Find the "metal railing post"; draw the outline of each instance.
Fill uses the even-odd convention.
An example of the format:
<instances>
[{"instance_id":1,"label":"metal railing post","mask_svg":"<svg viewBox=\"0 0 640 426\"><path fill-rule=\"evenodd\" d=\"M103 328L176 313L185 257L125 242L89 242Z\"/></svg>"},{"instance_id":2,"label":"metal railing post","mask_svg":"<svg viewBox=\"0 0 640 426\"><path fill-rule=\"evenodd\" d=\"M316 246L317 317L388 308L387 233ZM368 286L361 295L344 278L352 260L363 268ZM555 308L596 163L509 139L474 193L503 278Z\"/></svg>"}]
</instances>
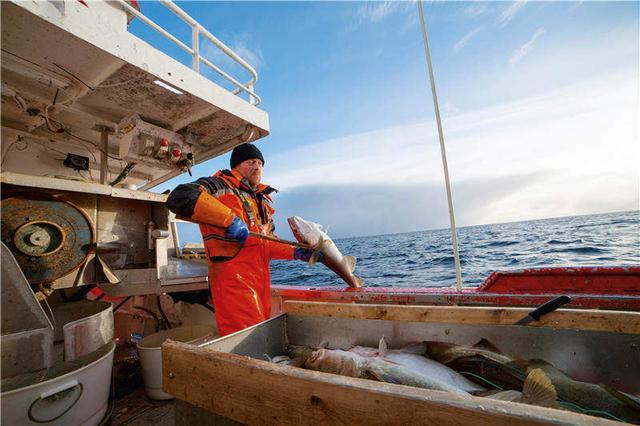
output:
<instances>
[{"instance_id":1,"label":"metal railing post","mask_svg":"<svg viewBox=\"0 0 640 426\"><path fill-rule=\"evenodd\" d=\"M253 90L258 77L254 68L245 61L232 50L209 32L206 28L201 26L198 22L170 0L159 0L161 4L166 7L192 28L192 48L186 45L132 6L128 4L126 0L114 0L121 4L124 9L161 34L192 56L192 69L201 74L200 71L200 61L208 67L235 86L231 93L236 94L243 92L247 93L249 97L249 102L253 105L260 105L261 99ZM199 40L201 34L214 44L217 48L247 71L251 77L247 83L243 84L199 54Z\"/></svg>"},{"instance_id":2,"label":"metal railing post","mask_svg":"<svg viewBox=\"0 0 640 426\"><path fill-rule=\"evenodd\" d=\"M255 105L256 105L256 98L251 95L250 93L251 92L253 92L253 85L251 84L252 85L248 85L247 88L250 92L249 91L248 94L248 100L250 104Z\"/></svg>"},{"instance_id":3,"label":"metal railing post","mask_svg":"<svg viewBox=\"0 0 640 426\"><path fill-rule=\"evenodd\" d=\"M200 69L200 65L199 42L199 25L197 24L192 26L192 69L199 73Z\"/></svg>"}]
</instances>

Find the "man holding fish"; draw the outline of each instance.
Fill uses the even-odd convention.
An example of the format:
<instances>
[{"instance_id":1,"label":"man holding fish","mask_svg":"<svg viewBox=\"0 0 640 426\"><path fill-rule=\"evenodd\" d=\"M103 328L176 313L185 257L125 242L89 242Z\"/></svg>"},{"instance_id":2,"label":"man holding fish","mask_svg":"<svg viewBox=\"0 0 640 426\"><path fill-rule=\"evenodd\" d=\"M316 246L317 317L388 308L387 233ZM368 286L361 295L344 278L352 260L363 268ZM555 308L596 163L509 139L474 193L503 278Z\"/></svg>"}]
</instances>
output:
<instances>
[{"instance_id":1,"label":"man holding fish","mask_svg":"<svg viewBox=\"0 0 640 426\"><path fill-rule=\"evenodd\" d=\"M244 144L233 149L230 161L231 170L220 170L211 177L204 177L193 182L177 186L169 195L166 204L169 209L180 217L199 224L208 261L210 289L214 304L218 328L221 336L240 330L268 319L271 311L270 280L270 259L280 259L324 262L350 285L359 287L363 283L352 274L355 263L355 258L343 256L317 224L311 224L300 218L291 218L289 222L296 237L303 247L274 238L272 195L275 189L261 182L264 157L258 148L251 144Z\"/></svg>"}]
</instances>

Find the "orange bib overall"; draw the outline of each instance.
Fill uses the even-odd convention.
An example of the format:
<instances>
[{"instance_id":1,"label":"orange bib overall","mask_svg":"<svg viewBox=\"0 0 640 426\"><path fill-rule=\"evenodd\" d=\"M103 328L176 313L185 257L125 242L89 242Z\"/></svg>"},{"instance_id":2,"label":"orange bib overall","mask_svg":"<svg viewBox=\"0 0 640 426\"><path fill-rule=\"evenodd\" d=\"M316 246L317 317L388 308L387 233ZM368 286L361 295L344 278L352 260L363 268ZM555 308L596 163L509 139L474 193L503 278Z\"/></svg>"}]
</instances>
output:
<instances>
[{"instance_id":1,"label":"orange bib overall","mask_svg":"<svg viewBox=\"0 0 640 426\"><path fill-rule=\"evenodd\" d=\"M271 312L270 279L270 259L293 259L293 247L285 244L269 241L249 236L242 248L238 242L224 237L224 230L232 221L234 216L240 217L247 225L250 231L272 236L274 227L272 218L274 213L269 194L274 189L262 184L254 192L237 172L225 170L216 173L213 178L205 178L212 182L215 178L215 188L207 190L204 184L197 187L199 191L191 218L198 222L211 224L211 226L201 224L200 228L208 260L208 276L220 335L226 335L269 319Z\"/></svg>"}]
</instances>

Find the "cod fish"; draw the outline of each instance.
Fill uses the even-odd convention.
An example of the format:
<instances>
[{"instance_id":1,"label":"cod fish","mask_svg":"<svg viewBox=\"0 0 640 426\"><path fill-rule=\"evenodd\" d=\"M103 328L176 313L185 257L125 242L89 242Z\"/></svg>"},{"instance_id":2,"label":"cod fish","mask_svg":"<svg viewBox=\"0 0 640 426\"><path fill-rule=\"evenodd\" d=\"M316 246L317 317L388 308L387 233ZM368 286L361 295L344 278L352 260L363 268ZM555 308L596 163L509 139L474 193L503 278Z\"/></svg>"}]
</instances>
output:
<instances>
[{"instance_id":1,"label":"cod fish","mask_svg":"<svg viewBox=\"0 0 640 426\"><path fill-rule=\"evenodd\" d=\"M614 389L601 385L573 380L564 373L544 360L533 359L521 362L528 370L539 369L545 372L555 387L560 401L566 403L561 406L569 410L605 418L625 421L631 423L640 424L640 403L634 398Z\"/></svg>"},{"instance_id":2,"label":"cod fish","mask_svg":"<svg viewBox=\"0 0 640 426\"><path fill-rule=\"evenodd\" d=\"M425 342L428 357L449 367L461 373L475 382L484 385L491 385L496 384L502 389L521 391L528 372L509 357L505 355L489 341L483 339L471 347L445 342Z\"/></svg>"},{"instance_id":3,"label":"cod fish","mask_svg":"<svg viewBox=\"0 0 640 426\"><path fill-rule=\"evenodd\" d=\"M295 362L303 367L311 370L352 377L377 380L383 382L449 392L466 397L471 397L468 393L450 384L423 376L401 365L396 364L377 357L364 357L354 352L335 349L320 348L310 351L300 347L291 347L288 354L294 359L307 356L302 362Z\"/></svg>"},{"instance_id":4,"label":"cod fish","mask_svg":"<svg viewBox=\"0 0 640 426\"><path fill-rule=\"evenodd\" d=\"M511 358L501 353L501 351L486 339L481 339L478 343L471 347L445 342L425 342L427 353L430 358L442 363L447 364L459 358L474 356L480 356L498 363L505 364L512 362Z\"/></svg>"},{"instance_id":5,"label":"cod fish","mask_svg":"<svg viewBox=\"0 0 640 426\"><path fill-rule=\"evenodd\" d=\"M481 378L483 384L494 384L504 389L519 391L524 389L524 384L533 371L540 370L546 375L555 389L560 407L573 411L590 415L640 424L640 404L634 399L619 391L600 385L573 380L564 373L546 361L533 359L527 360L514 360L501 353L499 349L483 338L482 340L472 347L442 342L426 342L429 357L446 365L461 373L467 373L472 380Z\"/></svg>"},{"instance_id":6,"label":"cod fish","mask_svg":"<svg viewBox=\"0 0 640 426\"><path fill-rule=\"evenodd\" d=\"M423 342L409 344L398 350L388 349L384 336L380 340L378 349L368 347L356 346L350 349L349 352L353 352L365 357L373 358L378 357L384 360L389 361L402 366L426 378L430 378L442 383L447 383L468 393L472 393L486 390L485 388L474 383L457 372L441 363L435 361L424 356L426 352L426 344Z\"/></svg>"},{"instance_id":7,"label":"cod fish","mask_svg":"<svg viewBox=\"0 0 640 426\"><path fill-rule=\"evenodd\" d=\"M502 391L488 395L486 397L499 400L523 403L545 407L558 408L557 397L557 393L555 388L550 380L542 370L538 368L531 371L524 381L522 392L511 390Z\"/></svg>"},{"instance_id":8,"label":"cod fish","mask_svg":"<svg viewBox=\"0 0 640 426\"><path fill-rule=\"evenodd\" d=\"M353 274L356 264L356 258L352 256L343 256L335 244L323 230L321 225L305 220L297 216L288 218L288 222L295 237L299 243L309 245L317 252L321 252L324 256L324 264L338 275L351 287L362 287L364 284L363 280ZM315 263L316 256L311 257L310 264Z\"/></svg>"}]
</instances>

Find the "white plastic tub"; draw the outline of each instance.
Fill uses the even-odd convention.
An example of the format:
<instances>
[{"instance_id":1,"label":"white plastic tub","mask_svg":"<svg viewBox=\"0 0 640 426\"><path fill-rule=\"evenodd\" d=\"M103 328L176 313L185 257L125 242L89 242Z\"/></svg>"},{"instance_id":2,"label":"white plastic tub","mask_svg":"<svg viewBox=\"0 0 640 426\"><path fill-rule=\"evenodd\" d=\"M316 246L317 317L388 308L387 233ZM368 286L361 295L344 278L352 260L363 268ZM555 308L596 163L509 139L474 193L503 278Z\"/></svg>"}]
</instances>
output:
<instances>
[{"instance_id":1,"label":"white plastic tub","mask_svg":"<svg viewBox=\"0 0 640 426\"><path fill-rule=\"evenodd\" d=\"M166 330L152 334L144 338L136 345L139 353L145 387L145 391L148 397L155 400L162 400L173 399L172 395L163 392L162 387L162 369L161 346L166 339L197 345L201 345L211 341L218 337L216 327L201 325L192 325Z\"/></svg>"},{"instance_id":2,"label":"white plastic tub","mask_svg":"<svg viewBox=\"0 0 640 426\"><path fill-rule=\"evenodd\" d=\"M99 349L72 361L60 362L49 369L13 377L2 381L3 388L10 388L1 394L1 423L8 425L62 425L67 426L98 425L107 412L112 367L115 344L110 342Z\"/></svg>"}]
</instances>

